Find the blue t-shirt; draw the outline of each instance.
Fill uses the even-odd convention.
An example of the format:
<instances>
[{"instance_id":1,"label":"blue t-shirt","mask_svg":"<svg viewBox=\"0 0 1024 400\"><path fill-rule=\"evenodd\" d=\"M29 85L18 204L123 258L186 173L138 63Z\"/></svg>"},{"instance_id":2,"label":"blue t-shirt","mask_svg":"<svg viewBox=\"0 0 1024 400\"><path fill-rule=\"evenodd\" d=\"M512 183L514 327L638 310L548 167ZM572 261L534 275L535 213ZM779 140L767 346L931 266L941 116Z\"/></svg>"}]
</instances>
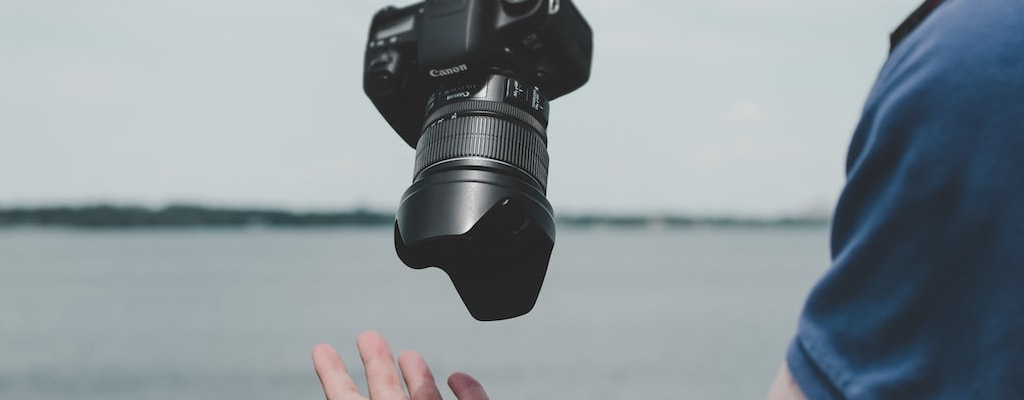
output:
<instances>
[{"instance_id":1,"label":"blue t-shirt","mask_svg":"<svg viewBox=\"0 0 1024 400\"><path fill-rule=\"evenodd\" d=\"M1024 399L1024 192L1024 0L948 0L938 7L892 52L868 98L848 153L847 182L836 210L832 230L832 267L812 291L799 321L798 332L787 353L787 363L797 383L810 399Z\"/></svg>"}]
</instances>

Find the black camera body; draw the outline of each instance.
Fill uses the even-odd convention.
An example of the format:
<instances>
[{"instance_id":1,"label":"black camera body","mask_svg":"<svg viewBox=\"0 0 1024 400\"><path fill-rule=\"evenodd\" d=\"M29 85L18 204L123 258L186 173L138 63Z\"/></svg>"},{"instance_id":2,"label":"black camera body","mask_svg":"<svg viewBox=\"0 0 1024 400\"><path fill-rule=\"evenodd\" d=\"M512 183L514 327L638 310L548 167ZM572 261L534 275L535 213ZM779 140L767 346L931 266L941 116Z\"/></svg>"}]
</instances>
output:
<instances>
[{"instance_id":1,"label":"black camera body","mask_svg":"<svg viewBox=\"0 0 1024 400\"><path fill-rule=\"evenodd\" d=\"M405 264L416 269L437 266L448 274L471 314L480 321L510 318L529 312L536 302L554 243L555 228L552 208L546 197L548 161L546 130L550 111L548 101L580 88L589 78L592 53L592 31L575 6L568 0L428 0L404 8L386 7L373 17L365 56L364 91L382 115L407 144L417 149L413 184L405 193L396 216L395 239L397 253Z\"/></svg>"},{"instance_id":2,"label":"black camera body","mask_svg":"<svg viewBox=\"0 0 1024 400\"><path fill-rule=\"evenodd\" d=\"M592 34L588 25L574 5L569 0L428 0L405 8L386 7L376 14L371 25L365 60L364 90L375 106L407 144L415 148L426 116L424 110L430 97L444 88L454 88L476 76L499 71L527 85L539 88L547 99L554 99L577 89L589 80L592 52Z\"/></svg>"}]
</instances>

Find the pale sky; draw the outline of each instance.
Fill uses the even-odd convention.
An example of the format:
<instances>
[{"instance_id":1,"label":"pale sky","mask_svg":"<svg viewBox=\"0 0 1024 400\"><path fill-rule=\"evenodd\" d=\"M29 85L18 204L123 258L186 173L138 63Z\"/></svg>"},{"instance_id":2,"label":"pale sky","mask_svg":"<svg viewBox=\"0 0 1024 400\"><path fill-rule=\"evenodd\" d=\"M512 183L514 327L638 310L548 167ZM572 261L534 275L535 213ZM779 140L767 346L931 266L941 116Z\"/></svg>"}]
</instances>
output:
<instances>
[{"instance_id":1,"label":"pale sky","mask_svg":"<svg viewBox=\"0 0 1024 400\"><path fill-rule=\"evenodd\" d=\"M182 202L229 206L268 206L300 210L341 209L359 206L392 211L411 180L414 152L393 132L361 91L362 61L368 25L375 10L393 3L377 0L0 0L0 207L107 202L156 206ZM921 0L754 0L678 1L578 0L577 5L595 31L592 78L584 88L553 102L549 132L551 163L548 195L557 213L595 211L762 215L828 210L841 190L847 144L870 86L888 51L888 34Z\"/></svg>"}]
</instances>

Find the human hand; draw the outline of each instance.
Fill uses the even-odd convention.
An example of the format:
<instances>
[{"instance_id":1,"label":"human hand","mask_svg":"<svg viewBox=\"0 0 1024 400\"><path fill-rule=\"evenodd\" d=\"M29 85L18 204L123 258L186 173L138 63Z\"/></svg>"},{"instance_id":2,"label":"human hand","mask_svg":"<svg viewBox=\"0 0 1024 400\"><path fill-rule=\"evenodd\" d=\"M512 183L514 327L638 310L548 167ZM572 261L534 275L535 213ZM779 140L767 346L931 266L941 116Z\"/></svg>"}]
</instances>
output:
<instances>
[{"instance_id":1,"label":"human hand","mask_svg":"<svg viewBox=\"0 0 1024 400\"><path fill-rule=\"evenodd\" d=\"M408 396L396 369L393 356L384 338L378 333L370 331L361 334L357 339L357 346L365 369L370 399L375 400L441 400L442 398L433 376L422 356L412 351L403 352L398 358L398 364L408 390ZM345 365L336 350L328 344L318 344L312 351L313 363L327 400L368 400L358 390ZM489 400L481 384L475 379L465 373L454 373L446 380L458 400Z\"/></svg>"}]
</instances>

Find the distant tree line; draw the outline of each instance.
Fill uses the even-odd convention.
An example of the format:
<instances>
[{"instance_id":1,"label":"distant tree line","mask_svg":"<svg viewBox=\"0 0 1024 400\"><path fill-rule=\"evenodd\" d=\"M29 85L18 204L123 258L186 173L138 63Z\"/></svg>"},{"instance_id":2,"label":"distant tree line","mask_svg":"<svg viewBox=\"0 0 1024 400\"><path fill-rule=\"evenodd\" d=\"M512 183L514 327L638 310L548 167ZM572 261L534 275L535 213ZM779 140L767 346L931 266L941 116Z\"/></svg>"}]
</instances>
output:
<instances>
[{"instance_id":1,"label":"distant tree line","mask_svg":"<svg viewBox=\"0 0 1024 400\"><path fill-rule=\"evenodd\" d=\"M195 206L171 206L159 209L150 209L138 207L102 206L41 208L25 209L0 209L0 226L25 225L44 226L97 227L198 227L203 226L218 227L267 226L292 227L341 226L376 226L389 225L394 222L394 214L360 210L345 212L299 213L275 210L235 209L220 209Z\"/></svg>"},{"instance_id":2,"label":"distant tree line","mask_svg":"<svg viewBox=\"0 0 1024 400\"><path fill-rule=\"evenodd\" d=\"M260 226L281 227L333 227L352 226L356 227L389 226L394 223L395 215L390 213L362 210L339 212L302 213L277 210L243 209L226 209L179 205L156 209L137 207L98 205L96 206L0 209L0 226L39 226L101 228L110 227L232 227ZM681 228L706 226L725 227L780 227L825 226L829 221L824 217L788 218L767 219L722 217L714 218L636 214L624 215L581 214L558 217L558 226L582 228L650 228L654 227Z\"/></svg>"},{"instance_id":3,"label":"distant tree line","mask_svg":"<svg viewBox=\"0 0 1024 400\"><path fill-rule=\"evenodd\" d=\"M814 227L827 225L829 221L827 217L791 217L769 218L719 217L698 217L671 215L637 215L586 215L564 216L558 218L558 224L563 226L582 227L644 228L660 227L669 228L684 228L708 226L725 227Z\"/></svg>"}]
</instances>

